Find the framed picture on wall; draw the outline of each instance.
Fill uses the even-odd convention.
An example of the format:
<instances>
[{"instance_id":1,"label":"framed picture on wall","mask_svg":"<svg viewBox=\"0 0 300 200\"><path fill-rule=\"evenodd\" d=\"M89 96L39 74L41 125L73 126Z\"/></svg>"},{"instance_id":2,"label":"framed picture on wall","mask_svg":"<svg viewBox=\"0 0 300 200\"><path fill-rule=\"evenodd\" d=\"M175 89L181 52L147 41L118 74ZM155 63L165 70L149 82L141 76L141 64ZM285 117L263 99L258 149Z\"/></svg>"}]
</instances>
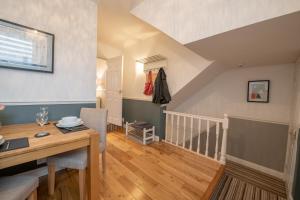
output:
<instances>
[{"instance_id":1,"label":"framed picture on wall","mask_svg":"<svg viewBox=\"0 0 300 200\"><path fill-rule=\"evenodd\" d=\"M27 70L43 72L53 73L54 63L54 36L53 34L38 30L18 24L0 19L0 67L15 69Z\"/></svg>"},{"instance_id":2,"label":"framed picture on wall","mask_svg":"<svg viewBox=\"0 0 300 200\"><path fill-rule=\"evenodd\" d=\"M268 80L257 80L253 81L248 81L248 85L247 100L249 102L265 103L269 103L269 97L270 81Z\"/></svg>"}]
</instances>

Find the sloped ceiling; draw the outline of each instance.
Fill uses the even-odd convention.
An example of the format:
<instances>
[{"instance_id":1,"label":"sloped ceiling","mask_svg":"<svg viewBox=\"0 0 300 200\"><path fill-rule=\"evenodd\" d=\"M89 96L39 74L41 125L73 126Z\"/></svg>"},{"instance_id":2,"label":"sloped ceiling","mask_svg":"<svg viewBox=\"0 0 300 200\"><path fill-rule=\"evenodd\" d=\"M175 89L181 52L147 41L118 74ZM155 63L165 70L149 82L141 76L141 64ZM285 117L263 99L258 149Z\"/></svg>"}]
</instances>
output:
<instances>
[{"instance_id":1,"label":"sloped ceiling","mask_svg":"<svg viewBox=\"0 0 300 200\"><path fill-rule=\"evenodd\" d=\"M295 12L297 13L290 14L262 22L258 23L234 30L230 31L211 37L187 44L186 46L200 55L210 60L216 60L229 66L237 66L241 65L246 66L259 66L287 63L295 63L300 54L300 12Z\"/></svg>"},{"instance_id":2,"label":"sloped ceiling","mask_svg":"<svg viewBox=\"0 0 300 200\"><path fill-rule=\"evenodd\" d=\"M98 42L108 44L115 48L119 49L119 50L135 44L140 41L146 39L155 35L159 34L160 32L151 26L145 23L136 17L130 14L130 10L143 1L141 0L99 0L98 21L99 24L98 29Z\"/></svg>"}]
</instances>

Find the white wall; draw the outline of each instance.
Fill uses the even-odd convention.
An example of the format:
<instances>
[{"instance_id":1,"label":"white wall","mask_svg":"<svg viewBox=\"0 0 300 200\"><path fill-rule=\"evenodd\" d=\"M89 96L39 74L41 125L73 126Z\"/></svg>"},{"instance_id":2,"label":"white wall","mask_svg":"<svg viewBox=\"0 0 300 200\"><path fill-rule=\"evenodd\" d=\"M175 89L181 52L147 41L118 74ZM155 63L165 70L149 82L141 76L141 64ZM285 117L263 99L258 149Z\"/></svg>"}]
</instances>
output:
<instances>
[{"instance_id":1,"label":"white wall","mask_svg":"<svg viewBox=\"0 0 300 200\"><path fill-rule=\"evenodd\" d=\"M177 92L210 64L211 62L201 57L193 52L189 50L172 39L168 37L163 34L161 34L145 40L144 41L125 49L124 50L124 68L123 95L125 98L151 100L151 97L147 96L143 94L144 85L146 80L146 77L142 66L136 66L136 60L150 56L160 54L167 57L168 66L165 70L167 75L167 80L169 87L169 89L172 96Z\"/></svg>"},{"instance_id":2,"label":"white wall","mask_svg":"<svg viewBox=\"0 0 300 200\"><path fill-rule=\"evenodd\" d=\"M136 16L147 22L183 44L185 44L224 32L269 19L280 16L300 10L300 0L237 0L211 0L207 1L187 0L145 0L132 10L132 13Z\"/></svg>"},{"instance_id":3,"label":"white wall","mask_svg":"<svg viewBox=\"0 0 300 200\"><path fill-rule=\"evenodd\" d=\"M230 116L233 116L250 119L276 122L288 124L289 123L290 113L289 111L291 102L293 79L293 72L294 64L285 64L281 65L260 67L238 68L227 71L214 79L197 93L186 100L186 101L176 108L177 111L204 115L218 117L222 117L225 112ZM270 80L270 103L247 103L247 84L249 80Z\"/></svg>"},{"instance_id":4,"label":"white wall","mask_svg":"<svg viewBox=\"0 0 300 200\"><path fill-rule=\"evenodd\" d=\"M0 68L0 102L17 103L31 102L68 101L94 102L96 97L96 86L95 82L96 78L97 26L97 4L90 0L25 0L1 0L0 13L0 18L51 33L55 34L54 74L33 72Z\"/></svg>"},{"instance_id":5,"label":"white wall","mask_svg":"<svg viewBox=\"0 0 300 200\"><path fill-rule=\"evenodd\" d=\"M98 57L103 58L109 59L112 58L119 56L123 55L122 54L122 50L121 50L117 48L115 48L108 44L103 42L99 42L98 45Z\"/></svg>"}]
</instances>

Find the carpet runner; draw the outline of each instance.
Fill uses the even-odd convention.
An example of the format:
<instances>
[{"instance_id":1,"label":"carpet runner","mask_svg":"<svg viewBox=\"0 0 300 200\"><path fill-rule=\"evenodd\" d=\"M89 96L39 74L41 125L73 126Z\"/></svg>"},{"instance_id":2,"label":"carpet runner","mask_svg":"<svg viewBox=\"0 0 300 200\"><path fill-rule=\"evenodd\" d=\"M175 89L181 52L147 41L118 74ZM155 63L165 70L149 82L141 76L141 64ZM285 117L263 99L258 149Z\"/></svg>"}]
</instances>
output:
<instances>
[{"instance_id":1,"label":"carpet runner","mask_svg":"<svg viewBox=\"0 0 300 200\"><path fill-rule=\"evenodd\" d=\"M210 199L211 200L286 200L286 190L285 185L283 181L277 178L257 171L239 164L231 162L227 162L224 175L221 178Z\"/></svg>"}]
</instances>

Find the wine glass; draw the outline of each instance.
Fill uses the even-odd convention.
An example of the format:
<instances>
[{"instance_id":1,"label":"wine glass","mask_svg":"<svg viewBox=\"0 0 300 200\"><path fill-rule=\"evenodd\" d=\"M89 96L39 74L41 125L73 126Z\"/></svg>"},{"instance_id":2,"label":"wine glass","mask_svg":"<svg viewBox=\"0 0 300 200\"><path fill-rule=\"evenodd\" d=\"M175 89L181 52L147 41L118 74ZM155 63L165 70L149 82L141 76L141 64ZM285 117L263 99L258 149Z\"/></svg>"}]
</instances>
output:
<instances>
[{"instance_id":1,"label":"wine glass","mask_svg":"<svg viewBox=\"0 0 300 200\"><path fill-rule=\"evenodd\" d=\"M40 112L44 114L46 117L48 114L48 107L40 107Z\"/></svg>"},{"instance_id":2,"label":"wine glass","mask_svg":"<svg viewBox=\"0 0 300 200\"><path fill-rule=\"evenodd\" d=\"M45 124L49 123L48 122L48 107L43 106L45 107L40 107L40 112L42 113L43 117L43 119L41 120L45 121Z\"/></svg>"},{"instance_id":3,"label":"wine glass","mask_svg":"<svg viewBox=\"0 0 300 200\"><path fill-rule=\"evenodd\" d=\"M46 115L44 114L46 113L40 112L36 114L36 121L41 127L45 125L46 123L47 125L48 120L48 116Z\"/></svg>"}]
</instances>

